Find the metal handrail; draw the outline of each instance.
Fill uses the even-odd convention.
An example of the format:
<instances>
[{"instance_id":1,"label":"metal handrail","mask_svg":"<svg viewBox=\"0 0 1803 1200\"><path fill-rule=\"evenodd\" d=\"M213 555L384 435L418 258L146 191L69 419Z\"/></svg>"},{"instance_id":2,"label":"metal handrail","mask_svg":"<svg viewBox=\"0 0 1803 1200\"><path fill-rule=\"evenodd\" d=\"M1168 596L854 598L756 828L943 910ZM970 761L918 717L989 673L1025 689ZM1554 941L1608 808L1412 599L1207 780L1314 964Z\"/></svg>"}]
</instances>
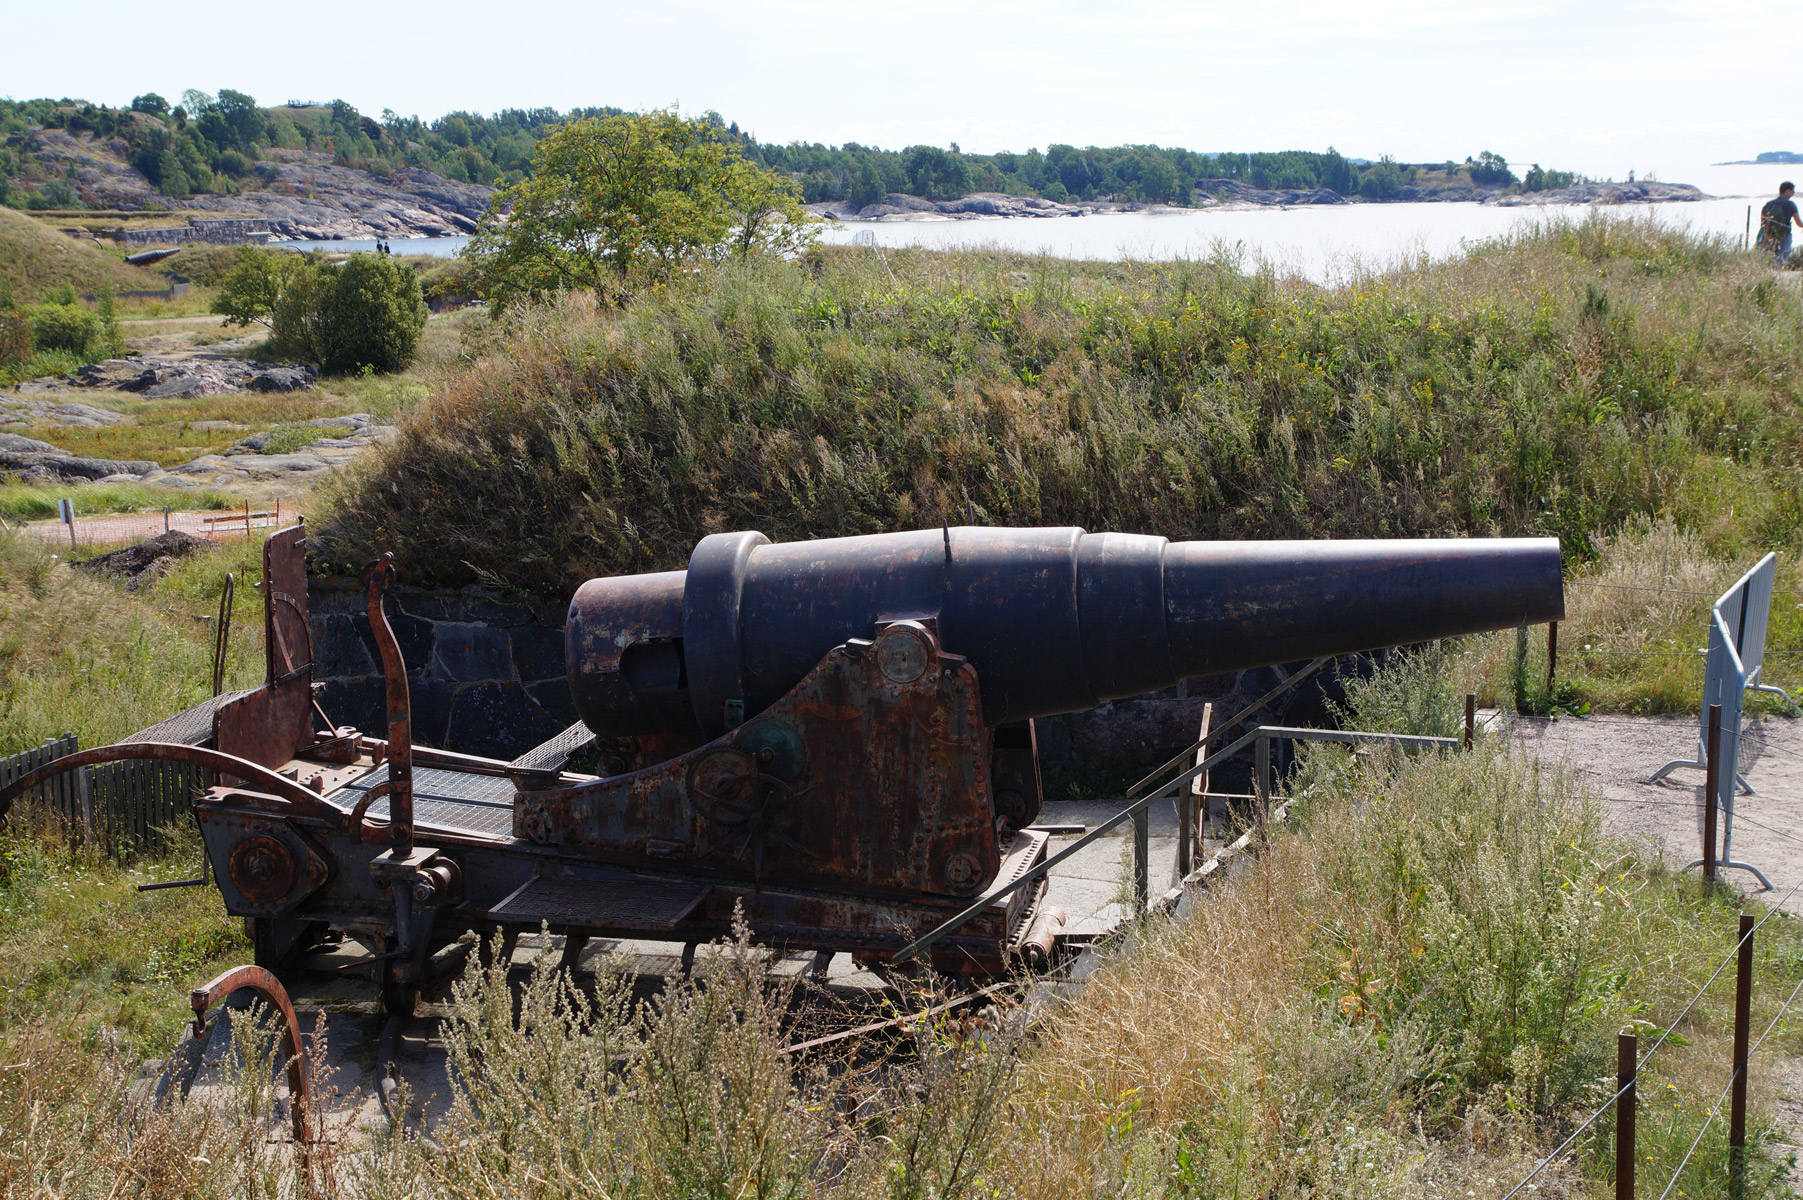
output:
<instances>
[{"instance_id":1,"label":"metal handrail","mask_svg":"<svg viewBox=\"0 0 1803 1200\"><path fill-rule=\"evenodd\" d=\"M1179 788L1257 740L1273 737L1340 742L1376 742L1422 747L1458 747L1460 739L1452 738L1270 726L1259 726L1166 782L1155 791L1139 799L1095 827L1077 841L1003 885L986 893L970 906L892 956L892 965L913 960L919 952L950 934L994 904L1042 876L1126 820L1141 817L1154 801L1175 796ZM1148 892L1143 849L1136 865L1136 882L1142 909Z\"/></svg>"}]
</instances>

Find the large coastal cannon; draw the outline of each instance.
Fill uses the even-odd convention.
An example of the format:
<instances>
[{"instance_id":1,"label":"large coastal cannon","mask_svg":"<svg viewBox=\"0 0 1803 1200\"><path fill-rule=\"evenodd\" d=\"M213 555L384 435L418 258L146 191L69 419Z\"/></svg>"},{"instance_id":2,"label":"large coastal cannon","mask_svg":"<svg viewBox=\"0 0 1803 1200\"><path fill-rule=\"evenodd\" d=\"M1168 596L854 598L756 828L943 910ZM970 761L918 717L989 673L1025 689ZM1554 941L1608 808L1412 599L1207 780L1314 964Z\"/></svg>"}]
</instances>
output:
<instances>
[{"instance_id":1,"label":"large coastal cannon","mask_svg":"<svg viewBox=\"0 0 1803 1200\"><path fill-rule=\"evenodd\" d=\"M687 571L593 579L576 591L566 626L567 664L579 712L589 727L602 734L717 734L780 699L833 647L905 618L932 624L941 650L966 657L980 674L984 721L994 727L1168 687L1180 678L1554 620L1562 613L1560 558L1557 539L1482 539L1196 542L1076 529L948 528L774 545L755 531L713 535L698 543Z\"/></svg>"},{"instance_id":2,"label":"large coastal cannon","mask_svg":"<svg viewBox=\"0 0 1803 1200\"><path fill-rule=\"evenodd\" d=\"M713 535L697 544L687 571L590 580L574 595L566 628L569 677L581 723L510 763L411 745L407 674L383 605L393 570L385 557L365 574L370 628L387 676L387 736L334 725L314 704L301 528L272 534L264 552L268 680L261 689L219 697L120 744L67 757L0 790L0 811L55 770L111 758L166 758L202 765L218 775L195 811L227 910L249 919L262 965L275 968L330 929L366 943L391 1005L408 1008L430 952L460 934L551 927L577 949L592 935L697 943L727 934L738 912L761 941L881 962L953 914L977 912L931 949L940 970L997 973L1042 936L1043 887L1023 880L1045 856L1034 720L1167 686L1183 677L1555 620L1563 616L1559 547L1555 540L1188 542L1068 529L951 528L774 545L757 532ZM600 736L633 745L627 768L597 776L567 770L572 754Z\"/></svg>"}]
</instances>

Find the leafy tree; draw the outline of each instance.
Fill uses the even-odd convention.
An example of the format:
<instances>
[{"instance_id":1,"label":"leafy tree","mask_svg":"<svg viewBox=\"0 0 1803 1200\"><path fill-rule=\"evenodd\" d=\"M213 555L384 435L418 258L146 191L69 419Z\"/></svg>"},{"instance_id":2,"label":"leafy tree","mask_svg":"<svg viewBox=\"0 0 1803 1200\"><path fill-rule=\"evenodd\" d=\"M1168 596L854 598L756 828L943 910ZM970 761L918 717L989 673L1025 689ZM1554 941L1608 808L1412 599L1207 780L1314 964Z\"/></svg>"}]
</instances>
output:
<instances>
[{"instance_id":1,"label":"leafy tree","mask_svg":"<svg viewBox=\"0 0 1803 1200\"><path fill-rule=\"evenodd\" d=\"M325 373L392 372L404 369L413 357L428 317L418 277L411 269L384 255L356 254L340 266L325 266L306 256L291 256L281 268L279 293L269 314L271 352L315 364Z\"/></svg>"},{"instance_id":2,"label":"leafy tree","mask_svg":"<svg viewBox=\"0 0 1803 1200\"><path fill-rule=\"evenodd\" d=\"M1188 186L1179 180L1176 169L1164 156L1148 154L1140 157L1137 164L1138 168L1137 191L1144 200L1155 202L1184 203L1188 198Z\"/></svg>"},{"instance_id":3,"label":"leafy tree","mask_svg":"<svg viewBox=\"0 0 1803 1200\"><path fill-rule=\"evenodd\" d=\"M155 116L163 116L169 112L170 107L167 101L158 94L151 92L134 97L130 105L132 111L149 114Z\"/></svg>"},{"instance_id":4,"label":"leafy tree","mask_svg":"<svg viewBox=\"0 0 1803 1200\"><path fill-rule=\"evenodd\" d=\"M962 155L956 150L948 151L937 147L917 145L904 152L905 166L913 194L934 199L955 199L967 193L969 182L969 171Z\"/></svg>"},{"instance_id":5,"label":"leafy tree","mask_svg":"<svg viewBox=\"0 0 1803 1200\"><path fill-rule=\"evenodd\" d=\"M197 122L201 135L219 151L234 149L242 153L253 153L257 142L267 136L269 122L250 95L224 88L215 102L199 114Z\"/></svg>"},{"instance_id":6,"label":"leafy tree","mask_svg":"<svg viewBox=\"0 0 1803 1200\"><path fill-rule=\"evenodd\" d=\"M498 307L567 289L590 289L607 295L636 279L663 279L686 263L734 252L781 251L808 240L795 229L807 220L793 183L747 161L722 129L706 119L686 120L667 110L575 121L540 141L533 176L495 196L469 249L483 294Z\"/></svg>"},{"instance_id":7,"label":"leafy tree","mask_svg":"<svg viewBox=\"0 0 1803 1200\"><path fill-rule=\"evenodd\" d=\"M328 285L308 290L318 310L311 328L310 358L326 373L348 373L369 370L386 373L403 370L412 360L428 317L417 275L411 269L384 255L356 254L340 266L322 271Z\"/></svg>"},{"instance_id":8,"label":"leafy tree","mask_svg":"<svg viewBox=\"0 0 1803 1200\"><path fill-rule=\"evenodd\" d=\"M1402 174L1395 161L1386 155L1382 157L1378 163L1368 170L1360 180L1359 194L1377 200L1391 200L1397 195L1402 185Z\"/></svg>"},{"instance_id":9,"label":"leafy tree","mask_svg":"<svg viewBox=\"0 0 1803 1200\"><path fill-rule=\"evenodd\" d=\"M224 317L227 325L247 326L254 322L273 328L275 315L284 297L314 266L311 260L301 255L244 246L238 248L234 265L221 284L212 303L211 312Z\"/></svg>"},{"instance_id":10,"label":"leafy tree","mask_svg":"<svg viewBox=\"0 0 1803 1200\"><path fill-rule=\"evenodd\" d=\"M1491 151L1486 150L1480 153L1476 159L1467 158L1466 166L1474 183L1485 186L1507 186L1516 182L1516 177L1510 169L1507 160Z\"/></svg>"}]
</instances>

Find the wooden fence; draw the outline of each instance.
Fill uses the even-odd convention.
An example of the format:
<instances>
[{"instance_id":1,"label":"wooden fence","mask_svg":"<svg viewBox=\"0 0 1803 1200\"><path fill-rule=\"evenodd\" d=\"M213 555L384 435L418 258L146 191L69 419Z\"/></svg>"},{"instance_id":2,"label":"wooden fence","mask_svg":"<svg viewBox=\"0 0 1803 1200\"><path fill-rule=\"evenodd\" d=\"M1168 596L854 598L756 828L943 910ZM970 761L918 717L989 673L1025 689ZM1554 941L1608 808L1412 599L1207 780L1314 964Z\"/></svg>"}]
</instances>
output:
<instances>
[{"instance_id":1,"label":"wooden fence","mask_svg":"<svg viewBox=\"0 0 1803 1200\"><path fill-rule=\"evenodd\" d=\"M186 764L138 760L101 764L60 774L18 800L13 813L28 820L34 816L54 821L82 841L95 843L118 854L150 845L161 828L189 822L197 795L212 783L211 773ZM0 759L0 787L28 772L78 749L77 736L69 733L35 748Z\"/></svg>"}]
</instances>

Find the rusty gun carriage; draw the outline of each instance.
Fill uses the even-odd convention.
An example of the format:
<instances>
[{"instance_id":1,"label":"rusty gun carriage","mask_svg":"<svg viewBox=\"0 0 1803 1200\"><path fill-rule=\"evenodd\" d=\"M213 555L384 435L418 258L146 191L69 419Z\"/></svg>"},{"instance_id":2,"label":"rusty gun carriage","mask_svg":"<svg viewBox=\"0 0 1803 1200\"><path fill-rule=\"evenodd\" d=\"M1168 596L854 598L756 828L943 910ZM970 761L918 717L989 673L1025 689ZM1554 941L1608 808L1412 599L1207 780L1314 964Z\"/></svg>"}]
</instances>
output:
<instances>
[{"instance_id":1,"label":"rusty gun carriage","mask_svg":"<svg viewBox=\"0 0 1803 1200\"><path fill-rule=\"evenodd\" d=\"M694 944L726 935L738 910L761 942L886 964L920 932L969 914L930 947L934 967L964 976L1000 973L1057 934L1042 883L1009 889L1046 859L1034 720L1166 687L1186 677L1554 620L1563 615L1559 547L1554 539L1261 542L1189 542L1070 529L949 528L773 545L756 532L711 535L697 545L687 571L591 579L572 598L565 632L568 676L581 722L511 763L412 745L407 674L383 604L394 570L387 555L364 573L369 620L386 678L387 728L379 733L334 725L315 701L302 526L275 532L264 545L265 684L210 700L116 745L69 755L0 790L0 810L54 772L118 758L162 758L200 765L217 776L194 810L226 910L247 920L260 965L276 970L331 930L365 943L391 1009L410 1011L429 955L460 935L550 927L572 948L597 935ZM569 770L571 758L599 736L634 747L626 769L598 777Z\"/></svg>"}]
</instances>

